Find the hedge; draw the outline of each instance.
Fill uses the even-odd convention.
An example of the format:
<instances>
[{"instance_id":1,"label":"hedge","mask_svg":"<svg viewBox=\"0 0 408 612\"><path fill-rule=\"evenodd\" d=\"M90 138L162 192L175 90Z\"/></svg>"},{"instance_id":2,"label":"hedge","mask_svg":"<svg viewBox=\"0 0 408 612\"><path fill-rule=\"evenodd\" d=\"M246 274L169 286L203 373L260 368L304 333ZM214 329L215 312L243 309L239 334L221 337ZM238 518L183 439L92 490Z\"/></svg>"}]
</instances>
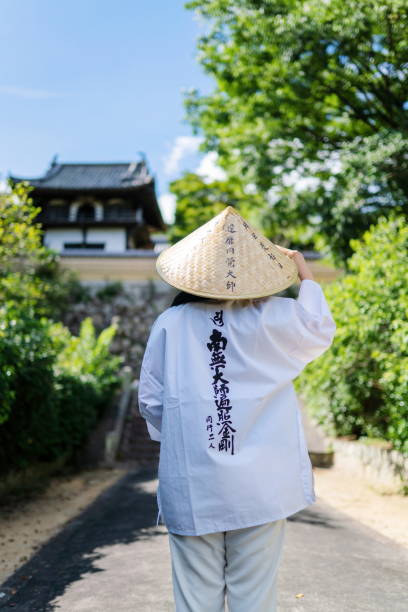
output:
<instances>
[{"instance_id":1,"label":"hedge","mask_svg":"<svg viewBox=\"0 0 408 612\"><path fill-rule=\"evenodd\" d=\"M12 468L23 469L36 461L52 461L64 455L71 456L84 442L88 433L97 422L104 408L108 405L119 382L117 371L121 359L109 354L109 345L115 331L113 326L104 330L97 338L90 318L83 321L79 337L71 336L70 332L60 324L56 324L44 319L38 321L22 317L7 324L3 308L2 329L0 336L0 358L2 362L3 382L0 386L0 399L2 424L0 424L0 470L3 474Z\"/></svg>"},{"instance_id":2,"label":"hedge","mask_svg":"<svg viewBox=\"0 0 408 612\"><path fill-rule=\"evenodd\" d=\"M349 260L350 273L338 280L325 286L324 291L337 326L336 336L330 349L318 359L307 366L296 382L296 389L304 396L311 413L329 434L336 436L352 434L357 437L381 438L392 442L393 447L408 454L408 277L407 273L408 229L405 217L394 215L390 220L383 217L363 235L361 241L350 240L353 254Z\"/></svg>"},{"instance_id":3,"label":"hedge","mask_svg":"<svg viewBox=\"0 0 408 612\"><path fill-rule=\"evenodd\" d=\"M109 349L115 330L114 325L107 328L97 338L91 319L85 319L82 323L79 336L75 337L57 321L73 294L83 289L77 279L60 268L57 254L43 245L41 227L35 220L40 209L35 207L29 193L31 188L27 184L19 183L0 195L0 471L1 475L30 466L37 462L52 462L63 457L69 458L79 448L109 402L119 383L118 370L121 359L111 355Z\"/></svg>"}]
</instances>

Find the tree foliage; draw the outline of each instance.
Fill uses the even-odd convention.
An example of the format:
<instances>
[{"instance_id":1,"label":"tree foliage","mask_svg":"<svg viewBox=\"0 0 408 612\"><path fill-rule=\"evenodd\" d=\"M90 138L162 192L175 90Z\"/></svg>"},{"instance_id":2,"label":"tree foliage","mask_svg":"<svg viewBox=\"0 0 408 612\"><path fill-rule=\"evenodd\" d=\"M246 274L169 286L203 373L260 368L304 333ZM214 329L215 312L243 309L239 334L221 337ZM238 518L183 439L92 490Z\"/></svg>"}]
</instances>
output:
<instances>
[{"instance_id":1,"label":"tree foliage","mask_svg":"<svg viewBox=\"0 0 408 612\"><path fill-rule=\"evenodd\" d=\"M407 81L408 45L407 28L408 6L403 0L313 0L297 2L290 0L192 0L184 6L194 9L206 19L207 29L198 42L198 58L205 70L216 81L214 91L205 96L193 89L186 94L187 117L195 132L204 135L201 151L217 151L221 165L230 176L254 185L265 201L265 227L274 233L279 227L289 239L298 240L305 229L308 242L312 238L318 248L329 247L340 262L351 254L350 238L358 238L380 216L393 210L407 214L408 162L405 145L408 128L407 111Z\"/></svg>"},{"instance_id":2,"label":"tree foliage","mask_svg":"<svg viewBox=\"0 0 408 612\"><path fill-rule=\"evenodd\" d=\"M86 319L82 324L79 337L72 336L68 330L54 320L77 282L59 268L57 255L42 245L42 228L34 221L38 212L29 196L29 187L21 183L11 187L11 192L0 195L0 473L14 467L23 468L35 461L46 461L69 455L81 444L107 404L119 382L117 372L120 360L110 354L109 347L115 331L115 326L107 327L97 338L91 319Z\"/></svg>"},{"instance_id":3,"label":"tree foliage","mask_svg":"<svg viewBox=\"0 0 408 612\"><path fill-rule=\"evenodd\" d=\"M175 243L222 211L226 206L230 205L234 207L249 220L257 224L256 213L263 200L257 195L244 192L240 181L232 179L228 181L207 181L197 174L188 172L181 178L172 182L170 186L170 191L177 196L177 204L174 224L171 228L169 234L170 243Z\"/></svg>"},{"instance_id":4,"label":"tree foliage","mask_svg":"<svg viewBox=\"0 0 408 612\"><path fill-rule=\"evenodd\" d=\"M408 247L408 228L404 217L391 215L389 220L382 216L377 224L363 234L362 241L352 240L353 255L350 260L350 273L325 287L325 293L337 327L332 347L317 360L307 366L296 384L305 396L311 412L331 434L377 437L392 441L395 448L408 454L408 277L406 271Z\"/></svg>"},{"instance_id":5,"label":"tree foliage","mask_svg":"<svg viewBox=\"0 0 408 612\"><path fill-rule=\"evenodd\" d=\"M57 318L66 307L68 297L80 291L80 285L74 273L59 266L59 254L43 245L41 225L35 221L41 208L35 206L30 195L32 188L26 181L14 184L9 183L10 191L0 194L0 304L4 305L10 300L32 317L41 315Z\"/></svg>"}]
</instances>

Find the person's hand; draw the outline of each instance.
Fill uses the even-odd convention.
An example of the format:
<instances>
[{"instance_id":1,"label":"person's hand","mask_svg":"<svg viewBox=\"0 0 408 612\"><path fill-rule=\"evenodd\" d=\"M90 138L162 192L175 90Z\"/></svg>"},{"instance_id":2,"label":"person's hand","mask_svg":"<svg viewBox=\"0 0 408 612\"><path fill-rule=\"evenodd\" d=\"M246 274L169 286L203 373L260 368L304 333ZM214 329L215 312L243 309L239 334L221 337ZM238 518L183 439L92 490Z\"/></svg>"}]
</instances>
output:
<instances>
[{"instance_id":1,"label":"person's hand","mask_svg":"<svg viewBox=\"0 0 408 612\"><path fill-rule=\"evenodd\" d=\"M300 280L309 279L314 280L312 272L307 264L303 255L300 251L286 248L276 244L275 245L277 248L294 261L298 269L298 273Z\"/></svg>"},{"instance_id":2,"label":"person's hand","mask_svg":"<svg viewBox=\"0 0 408 612\"><path fill-rule=\"evenodd\" d=\"M289 249L285 247L275 244L276 247L288 256L288 257L293 258L297 255L301 255L303 258L303 256L299 251L295 250Z\"/></svg>"}]
</instances>

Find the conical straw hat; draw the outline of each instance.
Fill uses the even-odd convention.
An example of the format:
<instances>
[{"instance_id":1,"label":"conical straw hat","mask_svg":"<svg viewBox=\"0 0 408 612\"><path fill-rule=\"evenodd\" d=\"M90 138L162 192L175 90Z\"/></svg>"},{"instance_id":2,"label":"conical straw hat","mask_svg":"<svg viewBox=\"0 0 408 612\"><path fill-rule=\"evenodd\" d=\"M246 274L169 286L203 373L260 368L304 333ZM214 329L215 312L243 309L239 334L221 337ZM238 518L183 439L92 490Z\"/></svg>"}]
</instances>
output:
<instances>
[{"instance_id":1,"label":"conical straw hat","mask_svg":"<svg viewBox=\"0 0 408 612\"><path fill-rule=\"evenodd\" d=\"M298 276L297 265L269 240L255 229L231 206L227 206L223 211L175 244L161 252L156 261L156 268L160 276L169 284L180 290L200 296L219 299L241 299L267 296L281 291L297 281Z\"/></svg>"}]
</instances>

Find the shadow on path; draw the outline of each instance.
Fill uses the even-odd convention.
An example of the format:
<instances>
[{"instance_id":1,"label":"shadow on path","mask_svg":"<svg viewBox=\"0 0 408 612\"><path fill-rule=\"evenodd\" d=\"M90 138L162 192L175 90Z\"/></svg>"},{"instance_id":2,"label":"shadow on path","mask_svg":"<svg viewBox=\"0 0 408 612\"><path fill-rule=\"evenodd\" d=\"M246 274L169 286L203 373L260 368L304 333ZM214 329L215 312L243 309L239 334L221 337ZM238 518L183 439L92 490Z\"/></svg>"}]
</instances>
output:
<instances>
[{"instance_id":1,"label":"shadow on path","mask_svg":"<svg viewBox=\"0 0 408 612\"><path fill-rule=\"evenodd\" d=\"M324 528L331 529L341 529L341 527L336 520L325 512L317 507L313 505L287 518L287 520L293 522L298 523L302 523L312 525L317 525Z\"/></svg>"},{"instance_id":2,"label":"shadow on path","mask_svg":"<svg viewBox=\"0 0 408 612\"><path fill-rule=\"evenodd\" d=\"M22 612L101 612L113 610L124 612L174 612L167 531L162 524L156 527L157 509L156 499L157 467L152 465L130 471L103 493L85 510L66 525L64 529L50 540L0 588L8 595L0 600L0 609ZM407 550L378 533L318 499L318 502L289 517L282 563L278 577L278 612L391 612L403 612L407 610L406 586Z\"/></svg>"},{"instance_id":3,"label":"shadow on path","mask_svg":"<svg viewBox=\"0 0 408 612\"><path fill-rule=\"evenodd\" d=\"M26 563L2 585L1 590L6 593L6 597L0 601L0 609L13 609L22 612L48 612L56 609L51 603L56 597L63 594L69 584L80 579L82 575L103 571L95 566L95 562L102 557L102 553L95 552L97 548L119 544L127 544L163 533L157 529L149 529L148 534L143 533L142 529L155 527L157 514L156 493L147 491L142 485L157 478L157 470L152 467L144 467L137 471L130 472L105 491L89 506L80 514L66 524L62 531L52 538L39 549L30 560Z\"/></svg>"}]
</instances>

